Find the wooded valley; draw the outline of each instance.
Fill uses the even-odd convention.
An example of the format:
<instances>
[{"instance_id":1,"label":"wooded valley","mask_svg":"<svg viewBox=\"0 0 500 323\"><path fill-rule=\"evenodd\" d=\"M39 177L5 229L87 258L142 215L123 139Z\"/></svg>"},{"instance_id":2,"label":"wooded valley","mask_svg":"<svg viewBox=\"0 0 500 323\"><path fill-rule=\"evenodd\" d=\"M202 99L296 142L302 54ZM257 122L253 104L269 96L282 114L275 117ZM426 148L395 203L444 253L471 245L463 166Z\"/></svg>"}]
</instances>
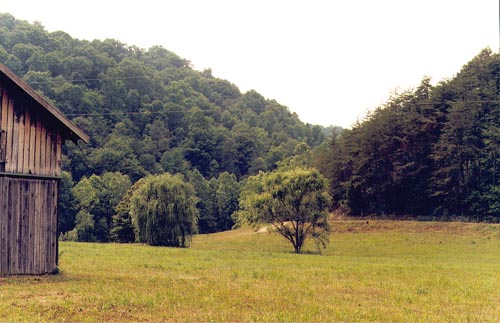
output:
<instances>
[{"instance_id":1,"label":"wooded valley","mask_svg":"<svg viewBox=\"0 0 500 323\"><path fill-rule=\"evenodd\" d=\"M141 179L149 175L166 173L179 174L193 186L197 198L198 232L205 233L228 230L233 227L243 184L249 176L280 169L316 167L328 180L333 201L332 209L354 216L403 217L446 220L458 218L498 222L500 218L500 113L500 55L485 49L463 67L456 76L433 85L427 77L415 88L394 95L388 102L374 110L349 129L305 124L286 107L253 91L241 93L236 85L213 76L211 70L195 71L189 61L160 46L144 49L124 44L117 40L79 40L62 31L47 32L41 24L18 20L9 14L0 14L0 60L58 108L91 137L89 145L68 143L64 151L59 230L66 240L134 242L134 231L129 212L130 200Z\"/></svg>"}]
</instances>

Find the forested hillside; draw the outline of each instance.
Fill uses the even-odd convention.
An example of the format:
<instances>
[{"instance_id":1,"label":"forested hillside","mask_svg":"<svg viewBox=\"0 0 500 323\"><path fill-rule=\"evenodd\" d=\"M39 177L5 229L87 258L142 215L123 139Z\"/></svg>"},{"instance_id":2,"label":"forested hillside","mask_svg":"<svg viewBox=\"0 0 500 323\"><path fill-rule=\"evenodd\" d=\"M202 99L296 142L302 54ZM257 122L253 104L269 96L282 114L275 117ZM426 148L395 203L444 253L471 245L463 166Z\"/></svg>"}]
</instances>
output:
<instances>
[{"instance_id":1,"label":"forested hillside","mask_svg":"<svg viewBox=\"0 0 500 323\"><path fill-rule=\"evenodd\" d=\"M238 178L262 170L272 169L279 160L292 155L296 146L303 142L313 147L323 140L321 128L304 124L284 106L273 100L267 100L253 90L242 94L235 85L212 76L210 69L200 72L191 69L188 61L161 47L153 47L146 50L121 43L117 40L89 41L75 39L61 31L49 33L38 23L32 24L17 20L8 13L0 16L0 60L53 103L91 136L92 142L88 147L68 149L66 167L78 181L82 176L105 171L121 171L136 180L148 173L177 172L196 167L205 177L216 176L225 171L236 174Z\"/></svg>"},{"instance_id":2,"label":"forested hillside","mask_svg":"<svg viewBox=\"0 0 500 323\"><path fill-rule=\"evenodd\" d=\"M274 100L268 100L254 90L242 94L236 85L212 76L211 70L197 71L190 67L190 62L159 46L143 49L110 39L89 41L75 39L63 31L47 32L41 24L18 20L9 14L0 14L0 60L56 106L91 137L89 145L67 143L64 153L63 168L70 173L64 175L60 228L63 233L76 226L85 229L82 234L88 240L106 241L110 239L116 206L133 183L149 174L180 173L193 183L200 198L200 232L210 232L231 228L231 214L237 207L239 181L250 175L274 169L280 161L318 146L326 138L322 128L302 123L296 115ZM122 218L116 221L130 221Z\"/></svg>"},{"instance_id":3,"label":"forested hillside","mask_svg":"<svg viewBox=\"0 0 500 323\"><path fill-rule=\"evenodd\" d=\"M317 166L330 178L332 194L337 207L351 214L365 215L428 216L440 219L448 219L452 217L464 217L475 220L500 221L500 56L486 49L473 59L452 79L443 81L436 86L431 86L429 79L424 79L417 88L395 96L353 127L333 139L330 146L316 161Z\"/></svg>"},{"instance_id":4,"label":"forested hillside","mask_svg":"<svg viewBox=\"0 0 500 323\"><path fill-rule=\"evenodd\" d=\"M350 129L326 128L304 124L288 108L253 91L241 93L235 84L214 77L209 69L200 72L193 69L188 61L160 46L143 49L114 40L78 40L61 31L48 33L41 24L17 20L9 14L0 14L0 60L60 109L92 138L89 145L68 143L64 151L62 188L60 226L61 232L72 231L78 240L99 241L132 241L134 236L128 209L131 197L139 180L150 174L181 174L196 190L199 232L213 232L230 229L234 222L232 215L237 209L242 180L261 171L270 171L279 166L313 164L328 178L335 208L353 215L432 217L438 219L463 218L500 222L500 56L486 49L464 66L457 76L433 86L427 77L416 88L397 94ZM329 133L330 146L320 145ZM315 154L310 150L319 147Z\"/></svg>"}]
</instances>

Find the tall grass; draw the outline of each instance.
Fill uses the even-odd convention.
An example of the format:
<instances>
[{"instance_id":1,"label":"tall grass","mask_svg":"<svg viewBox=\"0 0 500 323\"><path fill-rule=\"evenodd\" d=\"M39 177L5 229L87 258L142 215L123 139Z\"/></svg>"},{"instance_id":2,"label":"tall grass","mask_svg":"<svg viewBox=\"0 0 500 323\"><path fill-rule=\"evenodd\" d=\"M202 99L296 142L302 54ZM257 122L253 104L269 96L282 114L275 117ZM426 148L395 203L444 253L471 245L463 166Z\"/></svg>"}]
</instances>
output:
<instances>
[{"instance_id":1,"label":"tall grass","mask_svg":"<svg viewBox=\"0 0 500 323\"><path fill-rule=\"evenodd\" d=\"M288 243L276 236L247 229L195 237L191 248L185 249L155 247L133 244L60 243L60 274L52 276L0 278L0 321L306 321L500 321L500 227L496 225L476 224L398 222L380 221L344 221L334 223L330 246L322 256L314 254L314 245L306 246L306 254L296 255Z\"/></svg>"}]
</instances>

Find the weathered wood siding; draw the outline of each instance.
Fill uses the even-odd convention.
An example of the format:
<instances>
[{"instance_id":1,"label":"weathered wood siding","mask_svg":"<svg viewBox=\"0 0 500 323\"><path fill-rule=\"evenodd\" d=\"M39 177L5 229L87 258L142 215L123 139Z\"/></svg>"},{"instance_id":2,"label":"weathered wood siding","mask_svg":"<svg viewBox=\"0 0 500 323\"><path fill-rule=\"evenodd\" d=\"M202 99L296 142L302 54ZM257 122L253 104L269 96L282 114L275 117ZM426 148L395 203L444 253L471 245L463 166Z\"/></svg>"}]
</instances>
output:
<instances>
[{"instance_id":1,"label":"weathered wood siding","mask_svg":"<svg viewBox=\"0 0 500 323\"><path fill-rule=\"evenodd\" d=\"M53 272L57 267L57 228L58 178L61 172L61 162L63 138L56 124L44 110L23 92L7 84L4 79L0 78L0 275L25 274L41 274Z\"/></svg>"},{"instance_id":2,"label":"weathered wood siding","mask_svg":"<svg viewBox=\"0 0 500 323\"><path fill-rule=\"evenodd\" d=\"M57 267L57 207L59 184L58 179L50 179L15 177L3 173L0 177L0 275L25 274L41 274L53 272Z\"/></svg>"},{"instance_id":3,"label":"weathered wood siding","mask_svg":"<svg viewBox=\"0 0 500 323\"><path fill-rule=\"evenodd\" d=\"M57 269L57 213L59 182L61 171L62 143L67 140L89 142L90 138L59 111L4 65L0 63L0 275L21 274L39 274L50 273Z\"/></svg>"},{"instance_id":4,"label":"weathered wood siding","mask_svg":"<svg viewBox=\"0 0 500 323\"><path fill-rule=\"evenodd\" d=\"M0 84L0 172L37 175L46 176L59 176L61 172L61 166L62 146L63 140L60 132L51 124L46 116L40 108L35 105L30 105L30 100L23 100L21 94L15 93L7 87Z\"/></svg>"}]
</instances>

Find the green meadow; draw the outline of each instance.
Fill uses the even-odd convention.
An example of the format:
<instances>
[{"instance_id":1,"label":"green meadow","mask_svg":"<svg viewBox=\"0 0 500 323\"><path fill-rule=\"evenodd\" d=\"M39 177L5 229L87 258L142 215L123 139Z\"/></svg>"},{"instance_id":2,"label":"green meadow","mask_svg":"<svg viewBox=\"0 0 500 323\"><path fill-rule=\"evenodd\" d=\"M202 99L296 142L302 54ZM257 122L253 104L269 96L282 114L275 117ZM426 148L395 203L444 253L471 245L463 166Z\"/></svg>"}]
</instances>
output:
<instances>
[{"instance_id":1,"label":"green meadow","mask_svg":"<svg viewBox=\"0 0 500 323\"><path fill-rule=\"evenodd\" d=\"M330 246L319 256L312 245L306 245L304 254L294 254L292 246L280 237L246 228L216 234L195 236L191 247L187 249L153 247L137 244L122 244L60 243L59 274L33 277L0 277L0 321L250 321L433 321L437 322L500 321L500 225L487 224L378 221L333 221Z\"/></svg>"}]
</instances>

